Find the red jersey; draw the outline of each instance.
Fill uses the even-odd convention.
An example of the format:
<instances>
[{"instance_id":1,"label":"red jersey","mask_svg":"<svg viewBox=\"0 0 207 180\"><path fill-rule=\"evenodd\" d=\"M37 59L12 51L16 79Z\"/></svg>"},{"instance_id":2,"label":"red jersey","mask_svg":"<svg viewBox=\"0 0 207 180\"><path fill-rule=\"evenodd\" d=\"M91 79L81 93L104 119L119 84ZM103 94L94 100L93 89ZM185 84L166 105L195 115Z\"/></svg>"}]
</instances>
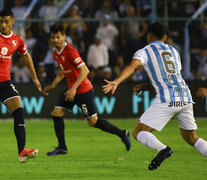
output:
<instances>
[{"instance_id":1,"label":"red jersey","mask_svg":"<svg viewBox=\"0 0 207 180\"><path fill-rule=\"evenodd\" d=\"M67 80L68 85L69 89L74 83L77 79L80 73L79 67L85 64L79 54L77 50L70 45L66 43L65 42L65 46L59 53L56 48L55 51L54 49L53 56L54 58L57 62L60 68L60 69L64 75L64 76ZM78 87L76 92L77 94L81 94L87 92L93 88L92 84L91 83L87 77L82 81L82 82L79 87Z\"/></svg>"},{"instance_id":2,"label":"red jersey","mask_svg":"<svg viewBox=\"0 0 207 180\"><path fill-rule=\"evenodd\" d=\"M15 51L16 51L20 54L23 55L27 53L27 49L22 38L18 35L12 32L11 33L9 36L6 36L0 33L0 82L6 81L10 80L10 71L12 56Z\"/></svg>"}]
</instances>

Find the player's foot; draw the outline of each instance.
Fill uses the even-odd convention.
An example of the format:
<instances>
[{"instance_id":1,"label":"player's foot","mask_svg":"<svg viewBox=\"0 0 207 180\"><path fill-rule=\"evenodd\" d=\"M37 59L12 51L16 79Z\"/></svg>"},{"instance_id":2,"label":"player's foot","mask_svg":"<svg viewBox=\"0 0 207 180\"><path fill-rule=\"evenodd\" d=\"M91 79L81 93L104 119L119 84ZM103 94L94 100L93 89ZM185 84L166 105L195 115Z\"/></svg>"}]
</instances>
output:
<instances>
[{"instance_id":1,"label":"player's foot","mask_svg":"<svg viewBox=\"0 0 207 180\"><path fill-rule=\"evenodd\" d=\"M29 146L28 148L24 148L19 155L19 162L22 163L26 162L29 158L33 158L38 155L38 149L34 149L30 150Z\"/></svg>"},{"instance_id":2,"label":"player's foot","mask_svg":"<svg viewBox=\"0 0 207 180\"><path fill-rule=\"evenodd\" d=\"M158 154L151 162L148 168L150 169L148 170L154 170L158 168L165 159L173 155L173 150L169 147L167 146L165 149L161 150Z\"/></svg>"},{"instance_id":3,"label":"player's foot","mask_svg":"<svg viewBox=\"0 0 207 180\"><path fill-rule=\"evenodd\" d=\"M64 155L62 154L67 154L68 152L68 150L66 149L61 149L57 147L55 150L47 153L48 156L52 156L61 154Z\"/></svg>"},{"instance_id":4,"label":"player's foot","mask_svg":"<svg viewBox=\"0 0 207 180\"><path fill-rule=\"evenodd\" d=\"M122 139L122 141L125 145L126 146L126 150L129 151L131 147L130 137L130 133L129 130L123 130L125 131L125 135Z\"/></svg>"}]
</instances>

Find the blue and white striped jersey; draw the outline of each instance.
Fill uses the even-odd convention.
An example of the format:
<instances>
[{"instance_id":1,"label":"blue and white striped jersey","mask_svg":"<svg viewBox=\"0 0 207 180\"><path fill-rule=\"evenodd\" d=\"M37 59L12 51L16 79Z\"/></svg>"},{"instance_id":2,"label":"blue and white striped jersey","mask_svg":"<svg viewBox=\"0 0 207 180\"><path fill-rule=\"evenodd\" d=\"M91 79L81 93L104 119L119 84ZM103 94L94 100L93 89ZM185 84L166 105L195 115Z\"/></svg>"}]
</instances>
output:
<instances>
[{"instance_id":1,"label":"blue and white striped jersey","mask_svg":"<svg viewBox=\"0 0 207 180\"><path fill-rule=\"evenodd\" d=\"M192 99L190 91L187 85L182 77L180 71L182 70L180 56L177 50L171 46L161 41L155 41L141 49L139 50L134 54L133 59L137 59L141 61L144 68L150 79L152 84L156 91L156 95L160 101L161 103L170 102L180 101L187 102L193 102Z\"/></svg>"}]
</instances>

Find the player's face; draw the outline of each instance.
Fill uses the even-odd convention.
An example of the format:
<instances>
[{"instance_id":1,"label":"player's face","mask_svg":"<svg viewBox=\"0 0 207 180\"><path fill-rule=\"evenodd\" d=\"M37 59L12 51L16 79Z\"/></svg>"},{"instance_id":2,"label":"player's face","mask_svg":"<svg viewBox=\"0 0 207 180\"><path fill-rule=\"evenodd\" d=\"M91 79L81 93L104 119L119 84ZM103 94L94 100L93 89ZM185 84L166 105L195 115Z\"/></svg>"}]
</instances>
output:
<instances>
[{"instance_id":1,"label":"player's face","mask_svg":"<svg viewBox=\"0 0 207 180\"><path fill-rule=\"evenodd\" d=\"M14 22L15 22L13 18L9 16L5 16L3 18L1 15L0 20L0 32L5 35L10 35L11 33Z\"/></svg>"},{"instance_id":2,"label":"player's face","mask_svg":"<svg viewBox=\"0 0 207 180\"><path fill-rule=\"evenodd\" d=\"M51 33L51 41L54 46L59 50L61 50L64 46L65 39L65 35L63 35L59 32L57 33Z\"/></svg>"}]
</instances>

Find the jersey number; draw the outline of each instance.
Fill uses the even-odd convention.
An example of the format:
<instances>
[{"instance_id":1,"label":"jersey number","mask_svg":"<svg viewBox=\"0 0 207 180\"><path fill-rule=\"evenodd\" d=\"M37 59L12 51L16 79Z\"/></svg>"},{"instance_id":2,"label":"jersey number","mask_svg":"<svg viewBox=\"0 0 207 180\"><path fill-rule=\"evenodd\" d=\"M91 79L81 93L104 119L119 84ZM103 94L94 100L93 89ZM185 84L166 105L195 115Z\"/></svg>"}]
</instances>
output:
<instances>
[{"instance_id":1,"label":"jersey number","mask_svg":"<svg viewBox=\"0 0 207 180\"><path fill-rule=\"evenodd\" d=\"M84 114L84 115L88 116L88 110L86 104L82 104L82 110Z\"/></svg>"},{"instance_id":2,"label":"jersey number","mask_svg":"<svg viewBox=\"0 0 207 180\"><path fill-rule=\"evenodd\" d=\"M162 57L166 71L169 73L176 73L175 66L174 62L171 60L170 59L172 56L173 55L169 52L162 52ZM168 56L168 60L167 58Z\"/></svg>"}]
</instances>

